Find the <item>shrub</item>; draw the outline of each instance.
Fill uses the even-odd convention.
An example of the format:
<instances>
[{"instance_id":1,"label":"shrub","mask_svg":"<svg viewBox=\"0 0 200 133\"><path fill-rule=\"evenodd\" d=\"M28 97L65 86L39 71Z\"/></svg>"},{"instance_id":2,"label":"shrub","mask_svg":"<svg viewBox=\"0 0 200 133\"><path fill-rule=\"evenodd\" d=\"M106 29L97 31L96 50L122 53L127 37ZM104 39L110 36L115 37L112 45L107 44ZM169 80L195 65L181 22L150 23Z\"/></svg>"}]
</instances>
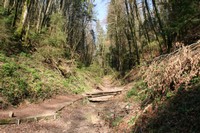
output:
<instances>
[{"instance_id":1,"label":"shrub","mask_svg":"<svg viewBox=\"0 0 200 133\"><path fill-rule=\"evenodd\" d=\"M2 72L1 70L2 75L7 76L13 76L18 67L17 66L15 63L11 62L10 63L6 63L2 65Z\"/></svg>"},{"instance_id":2,"label":"shrub","mask_svg":"<svg viewBox=\"0 0 200 133\"><path fill-rule=\"evenodd\" d=\"M59 58L64 57L64 53L65 54L63 49L57 48L49 45L45 45L47 46L44 46L38 49L38 51L44 58L48 59L49 58L53 58L51 57L55 58Z\"/></svg>"},{"instance_id":3,"label":"shrub","mask_svg":"<svg viewBox=\"0 0 200 133\"><path fill-rule=\"evenodd\" d=\"M7 101L13 105L16 105L22 101L29 96L29 89L28 85L24 79L17 78L13 78L9 77L8 78L4 78L2 84L2 88L1 92L4 97L6 97Z\"/></svg>"},{"instance_id":4,"label":"shrub","mask_svg":"<svg viewBox=\"0 0 200 133\"><path fill-rule=\"evenodd\" d=\"M128 91L126 95L128 99L129 98L130 98L134 96L141 101L145 100L146 99L148 95L147 96L146 92L149 91L146 83L142 80L138 81L137 81L132 89Z\"/></svg>"},{"instance_id":5,"label":"shrub","mask_svg":"<svg viewBox=\"0 0 200 133\"><path fill-rule=\"evenodd\" d=\"M51 45L57 47L62 47L66 42L66 36L67 36L63 30L64 23L64 19L61 14L62 13L54 13L49 17L51 17L50 22L50 28L49 33L48 33L44 36L44 40L42 40L43 44Z\"/></svg>"}]
</instances>

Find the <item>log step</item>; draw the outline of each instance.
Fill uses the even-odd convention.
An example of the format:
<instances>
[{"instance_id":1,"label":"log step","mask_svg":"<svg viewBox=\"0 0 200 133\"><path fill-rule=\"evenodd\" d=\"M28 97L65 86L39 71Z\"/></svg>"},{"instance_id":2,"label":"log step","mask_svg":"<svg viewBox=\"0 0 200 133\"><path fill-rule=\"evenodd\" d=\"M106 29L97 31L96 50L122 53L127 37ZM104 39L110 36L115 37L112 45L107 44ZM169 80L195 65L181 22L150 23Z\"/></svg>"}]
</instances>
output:
<instances>
[{"instance_id":1,"label":"log step","mask_svg":"<svg viewBox=\"0 0 200 133\"><path fill-rule=\"evenodd\" d=\"M19 125L21 123L27 123L41 120L42 119L57 119L57 118L59 114L57 113L51 113L47 114L40 115L34 116L32 116L24 118L12 118L4 119L0 119L0 125L13 124L17 124Z\"/></svg>"},{"instance_id":2,"label":"log step","mask_svg":"<svg viewBox=\"0 0 200 133\"><path fill-rule=\"evenodd\" d=\"M120 90L114 90L108 91L104 91L91 93L86 93L87 96L95 95L99 95L112 94L121 93L122 91L122 89L118 89Z\"/></svg>"},{"instance_id":3,"label":"log step","mask_svg":"<svg viewBox=\"0 0 200 133\"><path fill-rule=\"evenodd\" d=\"M115 96L111 95L109 96L104 96L92 98L87 99L91 102L103 102L108 101Z\"/></svg>"}]
</instances>

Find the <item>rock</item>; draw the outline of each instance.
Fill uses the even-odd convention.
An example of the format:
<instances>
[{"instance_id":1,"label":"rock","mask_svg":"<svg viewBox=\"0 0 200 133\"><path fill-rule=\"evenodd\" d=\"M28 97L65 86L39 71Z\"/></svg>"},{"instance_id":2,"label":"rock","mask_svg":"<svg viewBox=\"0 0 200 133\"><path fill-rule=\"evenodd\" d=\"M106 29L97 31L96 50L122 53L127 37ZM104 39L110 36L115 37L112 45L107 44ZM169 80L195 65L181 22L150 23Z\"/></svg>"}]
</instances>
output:
<instances>
[{"instance_id":1,"label":"rock","mask_svg":"<svg viewBox=\"0 0 200 133\"><path fill-rule=\"evenodd\" d=\"M9 114L10 119L11 118L14 117L14 112L10 111Z\"/></svg>"},{"instance_id":2,"label":"rock","mask_svg":"<svg viewBox=\"0 0 200 133\"><path fill-rule=\"evenodd\" d=\"M150 104L144 108L143 113L152 113L153 111L153 106L154 105Z\"/></svg>"}]
</instances>

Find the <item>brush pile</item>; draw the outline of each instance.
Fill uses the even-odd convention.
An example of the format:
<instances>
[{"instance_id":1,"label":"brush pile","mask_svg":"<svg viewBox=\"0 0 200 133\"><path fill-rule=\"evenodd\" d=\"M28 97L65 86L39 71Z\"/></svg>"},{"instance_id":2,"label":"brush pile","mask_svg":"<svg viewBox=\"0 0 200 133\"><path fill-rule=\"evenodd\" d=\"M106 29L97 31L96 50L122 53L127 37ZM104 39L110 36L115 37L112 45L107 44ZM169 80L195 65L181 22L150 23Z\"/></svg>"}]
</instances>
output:
<instances>
[{"instance_id":1,"label":"brush pile","mask_svg":"<svg viewBox=\"0 0 200 133\"><path fill-rule=\"evenodd\" d=\"M154 60L144 73L144 77L143 77L148 86L148 88L152 89L152 90L154 97L160 95L158 96L163 96L169 91L176 91L183 86L186 88L191 85L191 80L194 78L198 78L200 74L200 42L198 42L187 46L183 46L183 47L177 50L172 53L155 58Z\"/></svg>"}]
</instances>

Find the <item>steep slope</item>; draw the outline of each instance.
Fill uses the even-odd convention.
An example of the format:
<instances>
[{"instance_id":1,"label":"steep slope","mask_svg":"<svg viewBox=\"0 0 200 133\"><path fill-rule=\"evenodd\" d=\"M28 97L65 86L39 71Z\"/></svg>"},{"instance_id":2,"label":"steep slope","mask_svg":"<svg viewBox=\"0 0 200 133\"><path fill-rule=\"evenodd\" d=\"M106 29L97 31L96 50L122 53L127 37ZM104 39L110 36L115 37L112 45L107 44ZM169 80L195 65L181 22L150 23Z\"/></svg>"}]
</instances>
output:
<instances>
[{"instance_id":1,"label":"steep slope","mask_svg":"<svg viewBox=\"0 0 200 133\"><path fill-rule=\"evenodd\" d=\"M133 69L124 79L132 81L128 84L129 88L126 94L127 100L133 102L138 101L140 104L140 109L136 113L127 115L117 128L118 130L122 130L126 127L128 132L182 132L197 132L200 128L198 125L199 121L199 109L198 107L200 103L199 100L200 66L200 43L198 42L179 49L172 53L155 58L150 65L146 66L142 66L137 69Z\"/></svg>"}]
</instances>

